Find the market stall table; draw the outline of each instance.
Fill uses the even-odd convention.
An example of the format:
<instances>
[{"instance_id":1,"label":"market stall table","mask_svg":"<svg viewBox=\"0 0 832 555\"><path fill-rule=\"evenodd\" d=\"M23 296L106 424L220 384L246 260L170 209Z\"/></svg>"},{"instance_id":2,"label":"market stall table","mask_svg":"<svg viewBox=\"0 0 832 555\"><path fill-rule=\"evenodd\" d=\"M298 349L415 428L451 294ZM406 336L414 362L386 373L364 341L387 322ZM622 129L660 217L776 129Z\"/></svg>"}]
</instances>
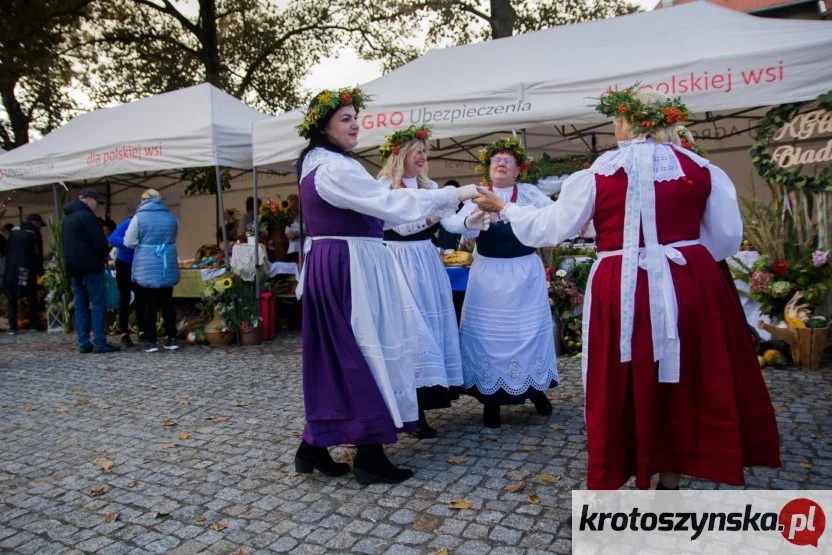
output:
<instances>
[{"instance_id":1,"label":"market stall table","mask_svg":"<svg viewBox=\"0 0 832 555\"><path fill-rule=\"evenodd\" d=\"M180 269L180 281L173 289L173 298L200 298L205 288L205 282L211 279L225 274L225 268L191 269Z\"/></svg>"}]
</instances>

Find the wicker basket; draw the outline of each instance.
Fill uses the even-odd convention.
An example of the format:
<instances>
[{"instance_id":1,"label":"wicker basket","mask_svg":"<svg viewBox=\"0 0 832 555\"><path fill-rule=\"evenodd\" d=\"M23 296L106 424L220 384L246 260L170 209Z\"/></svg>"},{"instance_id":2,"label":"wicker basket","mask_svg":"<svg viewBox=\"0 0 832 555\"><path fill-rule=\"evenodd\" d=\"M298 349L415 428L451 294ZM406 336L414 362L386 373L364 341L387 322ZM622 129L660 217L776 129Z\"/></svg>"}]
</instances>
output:
<instances>
[{"instance_id":1,"label":"wicker basket","mask_svg":"<svg viewBox=\"0 0 832 555\"><path fill-rule=\"evenodd\" d=\"M227 331L223 332L215 331L209 331L205 330L205 336L210 346L229 346L233 344L234 340L234 335L233 331Z\"/></svg>"}]
</instances>

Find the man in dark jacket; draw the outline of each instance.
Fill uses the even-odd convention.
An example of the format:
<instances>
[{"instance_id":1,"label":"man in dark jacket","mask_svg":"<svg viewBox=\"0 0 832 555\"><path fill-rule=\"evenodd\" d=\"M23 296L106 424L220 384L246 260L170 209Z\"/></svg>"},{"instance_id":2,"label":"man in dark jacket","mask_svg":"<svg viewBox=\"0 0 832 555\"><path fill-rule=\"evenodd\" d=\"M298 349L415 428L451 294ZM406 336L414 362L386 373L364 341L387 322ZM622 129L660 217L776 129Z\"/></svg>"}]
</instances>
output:
<instances>
[{"instance_id":1,"label":"man in dark jacket","mask_svg":"<svg viewBox=\"0 0 832 555\"><path fill-rule=\"evenodd\" d=\"M74 306L75 324L78 335L78 344L80 353L105 353L119 351L118 347L107 344L105 330L106 298L104 264L109 251L109 246L101 226L94 212L103 201L94 189L83 189L78 198L65 206L62 227L63 248L67 271L70 277L74 295ZM91 328L94 336L91 344L90 337Z\"/></svg>"},{"instance_id":2,"label":"man in dark jacket","mask_svg":"<svg viewBox=\"0 0 832 555\"><path fill-rule=\"evenodd\" d=\"M4 277L4 290L9 301L9 334L13 335L17 333L17 307L19 298L26 298L29 312L29 328L34 331L39 329L38 322L37 281L38 276L43 273L43 250L40 229L45 224L38 214L31 214L21 226L12 230L7 245L7 256Z\"/></svg>"}]
</instances>

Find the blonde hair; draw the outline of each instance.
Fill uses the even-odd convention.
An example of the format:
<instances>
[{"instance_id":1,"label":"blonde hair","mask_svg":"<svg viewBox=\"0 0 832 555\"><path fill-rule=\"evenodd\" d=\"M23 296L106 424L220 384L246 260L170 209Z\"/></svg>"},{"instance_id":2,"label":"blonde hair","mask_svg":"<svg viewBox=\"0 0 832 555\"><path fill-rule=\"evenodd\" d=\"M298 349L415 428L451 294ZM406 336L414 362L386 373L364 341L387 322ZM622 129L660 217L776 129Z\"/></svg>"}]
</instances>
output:
<instances>
[{"instance_id":1,"label":"blonde hair","mask_svg":"<svg viewBox=\"0 0 832 555\"><path fill-rule=\"evenodd\" d=\"M429 151L429 144L425 141L414 140L406 143L402 146L397 154L392 154L387 160L385 164L379 172L377 178L385 177L390 180L392 189L397 189L401 187L401 182L404 176L405 159L408 154L415 151L420 148L424 148L426 156ZM427 176L428 163L426 162L417 176L417 182L420 188L431 189L436 186Z\"/></svg>"},{"instance_id":2,"label":"blonde hair","mask_svg":"<svg viewBox=\"0 0 832 555\"><path fill-rule=\"evenodd\" d=\"M676 131L676 124L670 126L653 128L648 134L638 134L640 123L633 123L616 116L615 120L623 122L623 129L627 139L633 139L639 137L652 138L655 143L667 143L680 144L680 139ZM651 105L658 105L667 101L668 97L664 94L652 88L640 88L633 91L633 97L637 100L644 104Z\"/></svg>"},{"instance_id":3,"label":"blonde hair","mask_svg":"<svg viewBox=\"0 0 832 555\"><path fill-rule=\"evenodd\" d=\"M157 190L153 189L148 189L142 193L141 199L142 201L152 199L156 199L160 198L160 194Z\"/></svg>"}]
</instances>

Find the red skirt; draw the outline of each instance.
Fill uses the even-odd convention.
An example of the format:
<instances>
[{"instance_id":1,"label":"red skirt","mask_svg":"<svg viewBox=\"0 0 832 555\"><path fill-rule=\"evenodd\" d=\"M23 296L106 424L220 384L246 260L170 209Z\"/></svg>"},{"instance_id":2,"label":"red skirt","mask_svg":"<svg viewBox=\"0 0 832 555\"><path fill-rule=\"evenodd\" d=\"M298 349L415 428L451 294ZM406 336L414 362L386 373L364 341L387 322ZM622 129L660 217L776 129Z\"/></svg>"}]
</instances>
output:
<instances>
[{"instance_id":1,"label":"red skirt","mask_svg":"<svg viewBox=\"0 0 832 555\"><path fill-rule=\"evenodd\" d=\"M670 263L678 304L681 363L679 384L658 383L658 366L653 360L647 273L640 269L637 281L631 363L619 362L621 256L601 260L593 278L586 392L586 410L589 489L618 489L634 474L638 489L649 489L652 475L661 472L673 472L732 485L744 485L743 466L780 466L779 436L773 407L734 290L706 248L698 245L680 249L688 263L683 266Z\"/></svg>"}]
</instances>

